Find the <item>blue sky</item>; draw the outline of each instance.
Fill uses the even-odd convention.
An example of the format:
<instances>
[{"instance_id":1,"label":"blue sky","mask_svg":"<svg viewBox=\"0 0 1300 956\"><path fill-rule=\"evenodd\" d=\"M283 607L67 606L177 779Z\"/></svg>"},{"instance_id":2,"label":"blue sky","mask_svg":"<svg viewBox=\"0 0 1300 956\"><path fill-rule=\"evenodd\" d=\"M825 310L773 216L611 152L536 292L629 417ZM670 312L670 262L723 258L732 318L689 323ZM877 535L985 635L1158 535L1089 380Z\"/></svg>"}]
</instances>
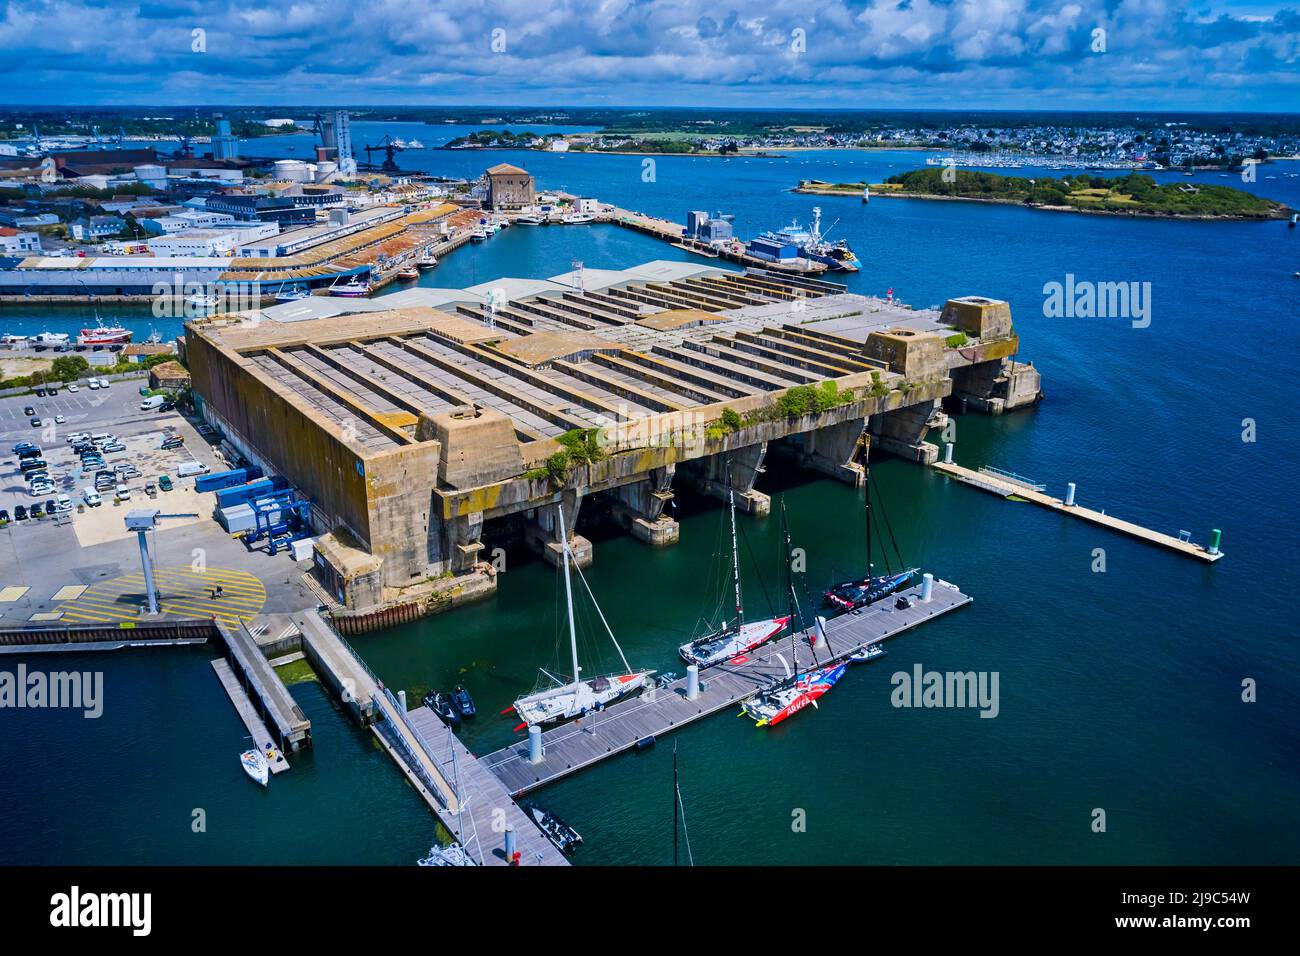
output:
<instances>
[{"instance_id":1,"label":"blue sky","mask_svg":"<svg viewBox=\"0 0 1300 956\"><path fill-rule=\"evenodd\" d=\"M1300 0L1290 4L1236 0L772 0L333 0L217 0L131 3L114 0L0 0L0 101L9 104L333 104L670 105L750 107L1124 109L1295 111L1300 100Z\"/></svg>"}]
</instances>

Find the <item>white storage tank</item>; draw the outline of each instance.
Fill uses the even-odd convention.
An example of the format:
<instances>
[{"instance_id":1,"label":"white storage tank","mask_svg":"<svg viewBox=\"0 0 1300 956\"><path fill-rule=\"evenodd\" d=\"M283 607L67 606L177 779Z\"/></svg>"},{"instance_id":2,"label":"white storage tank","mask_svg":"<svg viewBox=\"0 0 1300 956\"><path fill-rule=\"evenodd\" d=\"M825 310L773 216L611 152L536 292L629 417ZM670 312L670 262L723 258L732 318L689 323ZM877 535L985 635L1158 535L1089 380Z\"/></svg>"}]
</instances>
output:
<instances>
[{"instance_id":1,"label":"white storage tank","mask_svg":"<svg viewBox=\"0 0 1300 956\"><path fill-rule=\"evenodd\" d=\"M310 169L307 164L299 160L279 160L274 162L274 178L278 180L302 183L311 181Z\"/></svg>"},{"instance_id":2,"label":"white storage tank","mask_svg":"<svg viewBox=\"0 0 1300 956\"><path fill-rule=\"evenodd\" d=\"M333 161L323 161L315 164L315 181L319 183L327 181L329 177L335 174L338 169L338 164Z\"/></svg>"},{"instance_id":3,"label":"white storage tank","mask_svg":"<svg viewBox=\"0 0 1300 956\"><path fill-rule=\"evenodd\" d=\"M145 164L134 167L135 178L140 182L152 188L161 190L166 188L167 182L167 173L164 166L153 164Z\"/></svg>"}]
</instances>

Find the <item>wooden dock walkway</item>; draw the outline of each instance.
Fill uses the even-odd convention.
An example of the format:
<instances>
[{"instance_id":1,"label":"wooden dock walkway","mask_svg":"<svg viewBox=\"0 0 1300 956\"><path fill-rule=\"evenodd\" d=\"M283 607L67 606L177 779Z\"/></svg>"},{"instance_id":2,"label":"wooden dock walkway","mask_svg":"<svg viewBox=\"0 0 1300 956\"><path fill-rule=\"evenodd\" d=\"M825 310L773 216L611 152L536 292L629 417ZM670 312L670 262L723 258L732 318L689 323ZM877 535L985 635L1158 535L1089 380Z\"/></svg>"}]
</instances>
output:
<instances>
[{"instance_id":1,"label":"wooden dock walkway","mask_svg":"<svg viewBox=\"0 0 1300 956\"><path fill-rule=\"evenodd\" d=\"M267 753L267 743L274 744L274 737L270 734L249 698L242 688L228 662L224 659L219 658L211 661L212 667L240 717L248 730L253 741L252 748ZM269 761L271 774L278 774L291 768L277 746L274 750L275 759Z\"/></svg>"},{"instance_id":2,"label":"wooden dock walkway","mask_svg":"<svg viewBox=\"0 0 1300 956\"><path fill-rule=\"evenodd\" d=\"M418 705L407 713L407 720L433 751L446 777L453 782L459 797L460 812L442 809L437 812L443 823L481 865L507 865L503 833L494 828L494 822L501 821L513 829L521 865L566 866L570 862L546 837L522 808L517 805L502 783L473 755L447 726L427 707Z\"/></svg>"},{"instance_id":3,"label":"wooden dock walkway","mask_svg":"<svg viewBox=\"0 0 1300 956\"><path fill-rule=\"evenodd\" d=\"M956 464L940 460L929 466L957 480L1005 498L1016 497L1092 523L1167 549L1208 562L1214 562L1223 557L1222 550L1212 553L1204 546L1178 537L1155 531L1110 515L1074 504L1068 506L1064 501L1016 482L1004 480L985 471L975 471Z\"/></svg>"},{"instance_id":4,"label":"wooden dock walkway","mask_svg":"<svg viewBox=\"0 0 1300 956\"><path fill-rule=\"evenodd\" d=\"M729 709L786 673L782 659L789 660L792 642L787 634L744 657L700 672L700 692L695 700L686 699L686 678L608 707L600 712L542 733L543 761L530 764L526 739L481 758L479 762L496 776L510 793L517 797L635 746L639 741L661 736L710 714ZM868 645L878 643L973 601L952 584L936 580L929 603L920 601L921 584L899 592L912 600L909 608L896 608L894 597L856 613L845 614L830 620L825 628L829 648L817 651L822 664ZM808 668L815 662L807 639L798 640L798 669Z\"/></svg>"}]
</instances>

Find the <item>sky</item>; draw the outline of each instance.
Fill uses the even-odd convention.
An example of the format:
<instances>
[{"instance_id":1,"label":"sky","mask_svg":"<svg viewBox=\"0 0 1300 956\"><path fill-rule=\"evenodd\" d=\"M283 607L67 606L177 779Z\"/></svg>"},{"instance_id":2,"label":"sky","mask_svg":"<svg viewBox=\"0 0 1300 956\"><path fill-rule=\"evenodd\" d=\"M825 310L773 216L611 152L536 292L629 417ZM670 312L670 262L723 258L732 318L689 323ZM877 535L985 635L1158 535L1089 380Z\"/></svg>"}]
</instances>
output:
<instances>
[{"instance_id":1,"label":"sky","mask_svg":"<svg viewBox=\"0 0 1300 956\"><path fill-rule=\"evenodd\" d=\"M376 105L675 106L797 108L1080 109L1295 112L1300 104L1300 1L1206 0L499 0L207 0L134 3L117 0L0 0L0 103L11 105Z\"/></svg>"}]
</instances>

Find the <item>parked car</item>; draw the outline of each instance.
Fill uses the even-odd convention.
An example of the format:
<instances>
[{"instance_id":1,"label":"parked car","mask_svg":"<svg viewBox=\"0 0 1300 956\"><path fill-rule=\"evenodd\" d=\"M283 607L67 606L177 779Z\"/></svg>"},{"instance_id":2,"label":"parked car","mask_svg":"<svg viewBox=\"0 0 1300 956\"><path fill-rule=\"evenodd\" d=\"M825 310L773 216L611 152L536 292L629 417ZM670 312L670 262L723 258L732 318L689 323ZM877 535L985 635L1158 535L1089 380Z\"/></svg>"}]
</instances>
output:
<instances>
[{"instance_id":1,"label":"parked car","mask_svg":"<svg viewBox=\"0 0 1300 956\"><path fill-rule=\"evenodd\" d=\"M102 389L110 389L110 383L108 379L101 377L99 380L99 387Z\"/></svg>"},{"instance_id":2,"label":"parked car","mask_svg":"<svg viewBox=\"0 0 1300 956\"><path fill-rule=\"evenodd\" d=\"M23 441L12 446L11 452L16 455L22 455L24 451L33 450L33 449L39 452L39 447L31 442Z\"/></svg>"},{"instance_id":3,"label":"parked car","mask_svg":"<svg viewBox=\"0 0 1300 956\"><path fill-rule=\"evenodd\" d=\"M176 408L176 404L174 400L168 399L159 406L159 412L167 412Z\"/></svg>"},{"instance_id":4,"label":"parked car","mask_svg":"<svg viewBox=\"0 0 1300 956\"><path fill-rule=\"evenodd\" d=\"M88 433L82 432L74 432L64 437L66 442L73 445L80 443L88 442L90 437Z\"/></svg>"},{"instance_id":5,"label":"parked car","mask_svg":"<svg viewBox=\"0 0 1300 956\"><path fill-rule=\"evenodd\" d=\"M28 516L28 512L26 506L22 504L15 506L14 513L15 520L18 521L26 520Z\"/></svg>"},{"instance_id":6,"label":"parked car","mask_svg":"<svg viewBox=\"0 0 1300 956\"><path fill-rule=\"evenodd\" d=\"M35 408L32 406L24 406L24 415L31 416L35 415Z\"/></svg>"},{"instance_id":7,"label":"parked car","mask_svg":"<svg viewBox=\"0 0 1300 956\"><path fill-rule=\"evenodd\" d=\"M54 507L57 512L66 512L71 511L73 507L73 503L69 495L63 494L58 495Z\"/></svg>"},{"instance_id":8,"label":"parked car","mask_svg":"<svg viewBox=\"0 0 1300 956\"><path fill-rule=\"evenodd\" d=\"M98 491L90 487L83 488L82 497L88 507L98 507L103 503Z\"/></svg>"},{"instance_id":9,"label":"parked car","mask_svg":"<svg viewBox=\"0 0 1300 956\"><path fill-rule=\"evenodd\" d=\"M29 445L17 454L21 465L23 461L41 457L42 453L41 449L37 446L33 444L27 443Z\"/></svg>"},{"instance_id":10,"label":"parked car","mask_svg":"<svg viewBox=\"0 0 1300 956\"><path fill-rule=\"evenodd\" d=\"M38 498L48 495L54 491L54 486L47 482L43 482L32 485L28 492L31 497Z\"/></svg>"},{"instance_id":11,"label":"parked car","mask_svg":"<svg viewBox=\"0 0 1300 956\"><path fill-rule=\"evenodd\" d=\"M172 450L182 447L184 443L184 438L180 435L172 435L163 439L161 446L162 450Z\"/></svg>"},{"instance_id":12,"label":"parked car","mask_svg":"<svg viewBox=\"0 0 1300 956\"><path fill-rule=\"evenodd\" d=\"M75 383L71 383L67 386L67 390L71 393L75 393L79 391L79 386Z\"/></svg>"},{"instance_id":13,"label":"parked car","mask_svg":"<svg viewBox=\"0 0 1300 956\"><path fill-rule=\"evenodd\" d=\"M41 427L43 423L40 417L33 416L30 420L30 425L33 427Z\"/></svg>"},{"instance_id":14,"label":"parked car","mask_svg":"<svg viewBox=\"0 0 1300 956\"><path fill-rule=\"evenodd\" d=\"M58 387L51 387L47 389L47 396L54 397L58 395L59 391Z\"/></svg>"},{"instance_id":15,"label":"parked car","mask_svg":"<svg viewBox=\"0 0 1300 956\"><path fill-rule=\"evenodd\" d=\"M55 424L66 424L66 417L62 414L56 414L54 418Z\"/></svg>"},{"instance_id":16,"label":"parked car","mask_svg":"<svg viewBox=\"0 0 1300 956\"><path fill-rule=\"evenodd\" d=\"M39 457L30 457L20 460L20 470L25 475L31 472L36 471L46 470L48 466L47 462L43 459Z\"/></svg>"},{"instance_id":17,"label":"parked car","mask_svg":"<svg viewBox=\"0 0 1300 956\"><path fill-rule=\"evenodd\" d=\"M38 397L44 397L46 394L45 388L39 387L35 389L35 395Z\"/></svg>"},{"instance_id":18,"label":"parked car","mask_svg":"<svg viewBox=\"0 0 1300 956\"><path fill-rule=\"evenodd\" d=\"M131 499L131 490L124 484L118 483L115 488L115 495L118 501L123 501Z\"/></svg>"},{"instance_id":19,"label":"parked car","mask_svg":"<svg viewBox=\"0 0 1300 956\"><path fill-rule=\"evenodd\" d=\"M10 515L7 509L0 509L0 523L8 523L10 520Z\"/></svg>"},{"instance_id":20,"label":"parked car","mask_svg":"<svg viewBox=\"0 0 1300 956\"><path fill-rule=\"evenodd\" d=\"M102 447L102 451L106 453L115 453L127 451L124 443L117 440L105 443Z\"/></svg>"},{"instance_id":21,"label":"parked car","mask_svg":"<svg viewBox=\"0 0 1300 956\"><path fill-rule=\"evenodd\" d=\"M128 478L139 477L140 473L138 469L134 464L129 462L116 465L114 470L123 478Z\"/></svg>"},{"instance_id":22,"label":"parked car","mask_svg":"<svg viewBox=\"0 0 1300 956\"><path fill-rule=\"evenodd\" d=\"M173 483L168 475L161 475L158 481L158 485L161 491L170 492L173 488Z\"/></svg>"},{"instance_id":23,"label":"parked car","mask_svg":"<svg viewBox=\"0 0 1300 956\"><path fill-rule=\"evenodd\" d=\"M100 387L97 379L92 378L87 381L87 385L90 390L96 390Z\"/></svg>"},{"instance_id":24,"label":"parked car","mask_svg":"<svg viewBox=\"0 0 1300 956\"><path fill-rule=\"evenodd\" d=\"M43 505L40 501L31 506L29 513L31 517L37 519L44 517Z\"/></svg>"}]
</instances>

